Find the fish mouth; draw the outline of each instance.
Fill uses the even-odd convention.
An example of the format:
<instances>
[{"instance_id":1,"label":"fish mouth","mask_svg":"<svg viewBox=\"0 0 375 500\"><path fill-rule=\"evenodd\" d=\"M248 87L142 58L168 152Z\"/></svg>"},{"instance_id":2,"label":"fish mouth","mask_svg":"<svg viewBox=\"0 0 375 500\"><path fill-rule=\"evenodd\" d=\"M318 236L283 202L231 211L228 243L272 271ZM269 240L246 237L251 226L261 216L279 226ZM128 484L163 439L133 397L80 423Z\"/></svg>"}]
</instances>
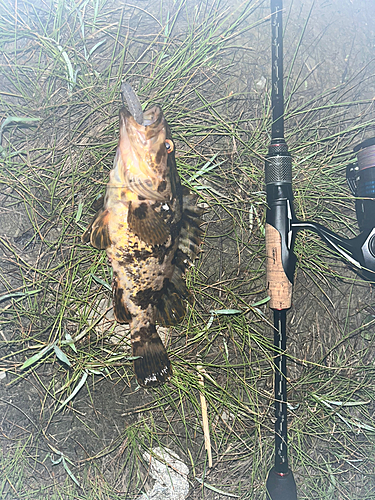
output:
<instances>
[{"instance_id":1,"label":"fish mouth","mask_svg":"<svg viewBox=\"0 0 375 500\"><path fill-rule=\"evenodd\" d=\"M168 126L160 107L155 106L143 112L143 124L138 123L129 111L125 108L120 109L120 130L119 151L122 162L126 184L129 189L138 195L147 199L158 200L166 200L166 193L162 194L159 187L166 180L167 172L167 149L165 144L168 131Z\"/></svg>"}]
</instances>

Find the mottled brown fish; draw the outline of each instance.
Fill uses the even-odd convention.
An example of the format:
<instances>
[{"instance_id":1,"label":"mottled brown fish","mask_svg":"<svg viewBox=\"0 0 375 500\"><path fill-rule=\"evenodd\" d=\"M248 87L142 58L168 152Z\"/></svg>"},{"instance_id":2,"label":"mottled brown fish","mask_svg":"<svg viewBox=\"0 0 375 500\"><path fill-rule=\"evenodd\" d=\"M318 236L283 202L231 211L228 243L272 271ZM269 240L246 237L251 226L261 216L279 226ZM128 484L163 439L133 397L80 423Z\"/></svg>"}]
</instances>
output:
<instances>
[{"instance_id":1,"label":"mottled brown fish","mask_svg":"<svg viewBox=\"0 0 375 500\"><path fill-rule=\"evenodd\" d=\"M202 210L196 206L196 196L182 187L176 167L174 145L168 125L160 108L156 106L143 113L143 123L138 123L126 108L120 109L120 138L103 205L82 237L83 242L90 242L96 249L105 249L113 269L113 302L115 318L120 323L130 323L133 356L140 356L134 362L134 369L139 385L146 387L156 386L166 381L172 372L170 360L156 329L156 324L170 326L179 323L185 315L189 294L182 276L189 261L195 260L201 241L200 217Z\"/></svg>"}]
</instances>

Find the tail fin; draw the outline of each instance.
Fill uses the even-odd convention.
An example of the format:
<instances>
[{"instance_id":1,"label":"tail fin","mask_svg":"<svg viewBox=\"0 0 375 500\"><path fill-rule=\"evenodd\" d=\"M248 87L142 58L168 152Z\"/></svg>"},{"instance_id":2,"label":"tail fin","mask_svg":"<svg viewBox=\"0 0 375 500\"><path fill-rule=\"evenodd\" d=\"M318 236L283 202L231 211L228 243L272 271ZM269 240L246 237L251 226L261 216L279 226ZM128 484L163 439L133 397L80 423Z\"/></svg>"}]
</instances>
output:
<instances>
[{"instance_id":1,"label":"tail fin","mask_svg":"<svg viewBox=\"0 0 375 500\"><path fill-rule=\"evenodd\" d=\"M147 326L143 326L137 330L132 332L132 340L133 356L140 356L134 362L134 371L139 385L147 388L157 386L164 383L172 374L171 364L166 350L156 330L155 325L150 324Z\"/></svg>"}]
</instances>

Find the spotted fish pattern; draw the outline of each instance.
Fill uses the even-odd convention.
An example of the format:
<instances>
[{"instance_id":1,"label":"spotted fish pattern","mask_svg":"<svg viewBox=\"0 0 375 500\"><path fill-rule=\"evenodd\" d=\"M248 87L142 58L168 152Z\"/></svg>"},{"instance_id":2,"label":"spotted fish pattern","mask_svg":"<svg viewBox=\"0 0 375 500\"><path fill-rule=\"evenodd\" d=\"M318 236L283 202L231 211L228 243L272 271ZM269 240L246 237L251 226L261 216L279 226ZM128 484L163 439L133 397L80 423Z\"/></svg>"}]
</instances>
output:
<instances>
[{"instance_id":1,"label":"spotted fish pattern","mask_svg":"<svg viewBox=\"0 0 375 500\"><path fill-rule=\"evenodd\" d=\"M146 387L153 387L164 383L172 374L171 364L166 350L157 332L156 325L170 326L178 324L185 317L186 303L190 298L183 276L187 265L195 259L199 250L202 235L201 224L202 209L198 208L196 196L182 186L176 167L174 146L169 127L160 108L156 106L143 113L143 123L138 123L124 106L119 113L120 135L113 167L110 173L103 204L83 235L82 240L101 250L105 249L113 270L113 303L115 318L120 323L129 323L134 361L134 369L139 385Z\"/></svg>"}]
</instances>

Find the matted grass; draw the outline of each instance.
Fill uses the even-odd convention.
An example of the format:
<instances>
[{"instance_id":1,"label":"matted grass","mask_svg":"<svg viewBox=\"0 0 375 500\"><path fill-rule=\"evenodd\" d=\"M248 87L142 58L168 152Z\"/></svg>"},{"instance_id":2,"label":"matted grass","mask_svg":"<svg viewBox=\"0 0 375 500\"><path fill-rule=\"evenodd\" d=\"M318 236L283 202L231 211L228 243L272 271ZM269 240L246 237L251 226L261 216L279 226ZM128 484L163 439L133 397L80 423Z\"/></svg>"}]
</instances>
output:
<instances>
[{"instance_id":1,"label":"matted grass","mask_svg":"<svg viewBox=\"0 0 375 500\"><path fill-rule=\"evenodd\" d=\"M101 499L135 498L153 485L145 453L158 446L172 448L189 467L190 498L224 498L265 499L265 480L273 460L273 418L272 317L267 307L264 270L264 159L270 139L270 34L268 2L242 2L227 4L219 1L133 2L86 1L80 2L0 2L0 110L3 121L0 179L1 220L0 371L6 374L0 383L1 429L0 498ZM104 255L79 241L92 213L91 204L105 189L117 142L121 79L131 82L144 105L161 104L177 144L177 164L183 183L198 193L206 205L204 250L186 278L196 300L183 323L172 331L169 348L175 374L167 385L149 392L138 388L134 380L127 339L117 340L124 331L111 319L110 298L111 272ZM300 232L294 249L298 258L292 309L288 314L289 420L290 459L301 499L375 499L374 460L374 304L371 288L346 267L312 233ZM367 42L372 11L364 2L358 8L335 1L330 6L285 4L285 39L286 137L293 159L295 206L298 218L314 220L350 237L357 234L354 204L345 183L345 166L353 160L352 146L374 134L374 63ZM207 400L213 462L210 469L203 437L200 392Z\"/></svg>"}]
</instances>

